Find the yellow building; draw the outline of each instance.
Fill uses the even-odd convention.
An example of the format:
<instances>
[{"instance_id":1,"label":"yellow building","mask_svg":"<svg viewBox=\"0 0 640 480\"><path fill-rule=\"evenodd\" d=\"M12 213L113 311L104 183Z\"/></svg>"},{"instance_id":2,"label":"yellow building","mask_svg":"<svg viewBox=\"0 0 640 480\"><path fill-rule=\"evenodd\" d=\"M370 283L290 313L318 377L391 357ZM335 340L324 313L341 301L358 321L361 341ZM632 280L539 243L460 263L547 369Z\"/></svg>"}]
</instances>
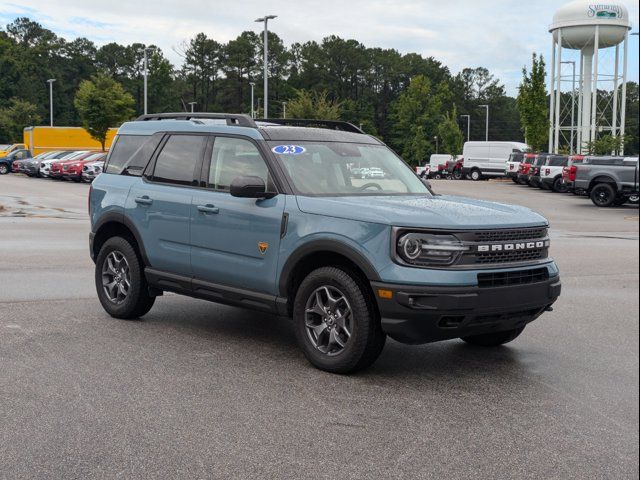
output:
<instances>
[{"instance_id":1,"label":"yellow building","mask_svg":"<svg viewBox=\"0 0 640 480\"><path fill-rule=\"evenodd\" d=\"M43 152L61 150L101 150L101 144L96 140L82 127L59 127L37 126L24 128L24 143L34 156ZM109 148L117 131L117 128L112 128L108 131L105 143L105 149Z\"/></svg>"}]
</instances>

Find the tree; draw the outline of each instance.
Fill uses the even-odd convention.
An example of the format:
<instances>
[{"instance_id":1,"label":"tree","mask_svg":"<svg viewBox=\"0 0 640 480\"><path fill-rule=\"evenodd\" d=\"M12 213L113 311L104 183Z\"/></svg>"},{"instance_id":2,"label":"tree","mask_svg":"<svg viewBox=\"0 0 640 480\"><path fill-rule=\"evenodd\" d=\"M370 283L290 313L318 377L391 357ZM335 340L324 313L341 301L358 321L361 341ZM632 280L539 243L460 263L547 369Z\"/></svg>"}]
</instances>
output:
<instances>
[{"instance_id":1,"label":"tree","mask_svg":"<svg viewBox=\"0 0 640 480\"><path fill-rule=\"evenodd\" d=\"M549 127L549 117L547 94L545 82L546 73L544 60L542 56L538 57L535 53L532 56L532 67L529 73L525 66L522 71L523 75L523 80L519 87L519 93L517 99L517 105L523 132L525 136L525 142L529 144L534 151L543 151L548 141Z\"/></svg>"},{"instance_id":2,"label":"tree","mask_svg":"<svg viewBox=\"0 0 640 480\"><path fill-rule=\"evenodd\" d=\"M304 90L298 90L296 98L288 102L287 107L287 115L292 118L298 118L332 120L339 120L341 112L341 103L330 100L326 91L318 92L311 92Z\"/></svg>"},{"instance_id":3,"label":"tree","mask_svg":"<svg viewBox=\"0 0 640 480\"><path fill-rule=\"evenodd\" d=\"M618 155L620 152L624 141L623 137L607 134L587 143L587 148L590 155L612 155L610 154Z\"/></svg>"},{"instance_id":4,"label":"tree","mask_svg":"<svg viewBox=\"0 0 640 480\"><path fill-rule=\"evenodd\" d=\"M37 106L29 102L12 97L7 107L0 109L0 143L14 143L22 140L23 129L28 126L37 125L41 120L41 116L39 115Z\"/></svg>"},{"instance_id":5,"label":"tree","mask_svg":"<svg viewBox=\"0 0 640 480\"><path fill-rule=\"evenodd\" d=\"M99 74L91 77L91 80L82 81L75 97L74 103L84 127L91 135L95 139L100 142L104 151L106 136L109 128L118 126L133 115L135 102L132 96L124 91L121 85L107 76Z\"/></svg>"},{"instance_id":6,"label":"tree","mask_svg":"<svg viewBox=\"0 0 640 480\"><path fill-rule=\"evenodd\" d=\"M442 148L443 152L453 156L463 153L462 152L464 137L462 132L459 127L457 120L457 111L455 106L451 112L446 112L443 120L438 127L438 135L441 141Z\"/></svg>"}]
</instances>

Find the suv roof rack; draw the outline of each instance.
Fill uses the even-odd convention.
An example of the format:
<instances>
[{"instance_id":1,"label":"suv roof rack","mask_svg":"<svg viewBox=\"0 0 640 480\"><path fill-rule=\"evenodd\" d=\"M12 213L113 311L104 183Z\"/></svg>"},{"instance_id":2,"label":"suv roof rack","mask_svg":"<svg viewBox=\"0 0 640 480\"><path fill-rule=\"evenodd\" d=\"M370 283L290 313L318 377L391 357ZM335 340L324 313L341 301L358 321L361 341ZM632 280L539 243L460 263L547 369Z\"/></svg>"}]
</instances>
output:
<instances>
[{"instance_id":1,"label":"suv roof rack","mask_svg":"<svg viewBox=\"0 0 640 480\"><path fill-rule=\"evenodd\" d=\"M179 112L177 113L168 113L148 114L139 116L136 121L176 120L190 120L215 119L226 120L227 125L232 126L240 126L253 128L257 128L256 124L250 116L242 114L215 113L199 112L190 113L184 112Z\"/></svg>"},{"instance_id":2,"label":"suv roof rack","mask_svg":"<svg viewBox=\"0 0 640 480\"><path fill-rule=\"evenodd\" d=\"M331 120L309 119L293 119L271 118L265 119L255 119L261 123L268 123L286 126L309 127L325 128L342 131L355 133L364 134L363 130L348 122Z\"/></svg>"}]
</instances>

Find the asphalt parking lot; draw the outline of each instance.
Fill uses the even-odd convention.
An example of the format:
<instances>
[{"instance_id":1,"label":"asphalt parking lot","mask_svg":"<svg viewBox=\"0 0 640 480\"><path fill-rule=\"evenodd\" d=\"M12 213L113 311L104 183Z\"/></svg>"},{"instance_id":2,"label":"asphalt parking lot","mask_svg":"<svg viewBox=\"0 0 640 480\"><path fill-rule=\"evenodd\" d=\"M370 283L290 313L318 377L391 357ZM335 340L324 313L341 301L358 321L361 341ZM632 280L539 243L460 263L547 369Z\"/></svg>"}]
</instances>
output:
<instances>
[{"instance_id":1,"label":"asphalt parking lot","mask_svg":"<svg viewBox=\"0 0 640 480\"><path fill-rule=\"evenodd\" d=\"M552 252L562 272L563 293L553 312L543 315L509 346L487 351L456 341L409 347L390 340L378 362L364 373L341 377L313 369L301 356L288 320L168 294L160 298L143 321L118 321L104 313L94 293L92 263L88 255L87 185L8 176L0 177L0 478L595 478L638 478L638 299L639 277L638 207L598 210L588 199L539 191L505 182L433 181L435 191L527 205L551 220Z\"/></svg>"}]
</instances>

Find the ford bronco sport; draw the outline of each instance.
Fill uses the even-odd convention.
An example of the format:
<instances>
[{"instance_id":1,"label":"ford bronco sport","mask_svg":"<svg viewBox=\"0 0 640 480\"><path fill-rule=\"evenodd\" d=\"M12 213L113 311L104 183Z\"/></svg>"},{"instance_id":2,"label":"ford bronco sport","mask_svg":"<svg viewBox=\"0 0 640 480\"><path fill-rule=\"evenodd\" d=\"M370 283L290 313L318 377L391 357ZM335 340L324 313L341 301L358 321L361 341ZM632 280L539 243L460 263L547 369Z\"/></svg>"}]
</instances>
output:
<instances>
[{"instance_id":1,"label":"ford bronco sport","mask_svg":"<svg viewBox=\"0 0 640 480\"><path fill-rule=\"evenodd\" d=\"M254 120L242 114L164 114L144 116L120 127L103 172L92 184L89 201L91 223L90 252L95 264L95 282L100 303L113 318L138 319L150 310L157 296L167 291L291 317L300 347L312 365L331 372L348 373L371 365L382 351L387 336L404 343L415 344L458 338L478 346L497 346L514 340L528 324L550 308L560 294L559 271L549 255L548 223L544 218L524 207L433 194L408 165L381 142L348 123L310 120ZM381 179L360 179L350 173L352 165L380 169L386 173Z\"/></svg>"}]
</instances>

